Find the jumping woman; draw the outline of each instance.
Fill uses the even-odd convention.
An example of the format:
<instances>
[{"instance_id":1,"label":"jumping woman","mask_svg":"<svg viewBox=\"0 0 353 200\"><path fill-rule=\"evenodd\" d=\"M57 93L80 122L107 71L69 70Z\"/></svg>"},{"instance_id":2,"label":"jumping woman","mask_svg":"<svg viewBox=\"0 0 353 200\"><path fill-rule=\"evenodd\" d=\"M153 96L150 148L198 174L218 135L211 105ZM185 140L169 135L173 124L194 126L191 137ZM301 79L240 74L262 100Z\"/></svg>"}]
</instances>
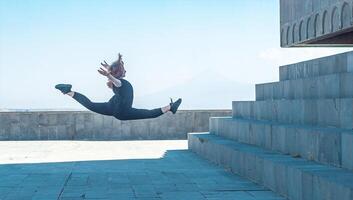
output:
<instances>
[{"instance_id":1,"label":"jumping woman","mask_svg":"<svg viewBox=\"0 0 353 200\"><path fill-rule=\"evenodd\" d=\"M144 109L137 109L132 107L133 99L133 87L127 80L123 79L125 76L124 62L122 60L122 56L123 55L119 54L118 60L109 65L105 62L100 64L104 67L97 70L100 74L108 78L107 86L114 91L114 95L108 102L100 103L96 103L92 102L85 96L79 92L71 91L72 85L68 84L59 84L54 87L62 92L62 93L70 96L85 107L90 110L97 113L104 115L113 116L120 120L133 120L142 119L155 118L164 114L170 111L174 114L176 113L182 101L180 98L175 102L172 101L172 98L170 104L164 107L150 110Z\"/></svg>"}]
</instances>

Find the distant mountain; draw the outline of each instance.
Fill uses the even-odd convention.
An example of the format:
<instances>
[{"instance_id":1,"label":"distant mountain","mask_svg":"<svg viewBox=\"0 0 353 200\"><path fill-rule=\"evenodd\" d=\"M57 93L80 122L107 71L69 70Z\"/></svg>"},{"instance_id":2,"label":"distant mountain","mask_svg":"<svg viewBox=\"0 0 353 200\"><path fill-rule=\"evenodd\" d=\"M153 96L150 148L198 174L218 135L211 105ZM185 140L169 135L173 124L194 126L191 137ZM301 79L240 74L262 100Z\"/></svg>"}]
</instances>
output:
<instances>
[{"instance_id":1,"label":"distant mountain","mask_svg":"<svg viewBox=\"0 0 353 200\"><path fill-rule=\"evenodd\" d=\"M153 108L168 104L168 98L172 96L175 100L179 97L183 98L183 102L180 108L183 109L231 109L231 102L234 100L254 100L255 97L254 92L254 84L240 83L230 80L228 80L217 73L213 71L207 71L199 74L191 80L179 85L148 95L136 97L134 101L134 106L136 107Z\"/></svg>"}]
</instances>

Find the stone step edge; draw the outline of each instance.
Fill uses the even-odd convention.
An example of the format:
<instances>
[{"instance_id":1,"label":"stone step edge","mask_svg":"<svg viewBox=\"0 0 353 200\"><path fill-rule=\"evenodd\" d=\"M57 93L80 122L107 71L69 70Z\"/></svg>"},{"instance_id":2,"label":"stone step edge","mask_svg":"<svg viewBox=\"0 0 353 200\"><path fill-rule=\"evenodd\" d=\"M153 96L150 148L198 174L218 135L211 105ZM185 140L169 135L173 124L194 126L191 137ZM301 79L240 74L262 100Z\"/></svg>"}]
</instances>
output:
<instances>
[{"instance_id":1,"label":"stone step edge","mask_svg":"<svg viewBox=\"0 0 353 200\"><path fill-rule=\"evenodd\" d=\"M232 101L232 117L239 117L248 119L271 120L283 123L290 123L314 125L320 126L346 128L353 129L353 110L353 98L328 98L326 99L300 99L288 100L289 99L280 100L247 101Z\"/></svg>"},{"instance_id":2,"label":"stone step edge","mask_svg":"<svg viewBox=\"0 0 353 200\"><path fill-rule=\"evenodd\" d=\"M262 83L256 83L255 86L261 86L271 84L277 84L283 82L297 81L304 80L302 81L316 79L320 78L324 78L332 76L341 75L345 75L343 74L349 75L353 75L353 71L351 72L339 72L330 74L326 74L313 77L305 77L297 79L293 79L283 80L273 81Z\"/></svg>"},{"instance_id":3,"label":"stone step edge","mask_svg":"<svg viewBox=\"0 0 353 200\"><path fill-rule=\"evenodd\" d=\"M342 53L331 55L303 61L279 66L279 80L293 80L297 79L298 73L300 71L300 76L305 72L303 71L312 72L318 69L317 75L316 74L304 76L305 77L314 77L320 75L331 74L331 70L324 72L328 68L335 68L334 72L352 72L353 68L349 66L352 62L353 55L353 51L348 51ZM289 74L290 72L297 73L297 75L291 75L291 78ZM342 63L339 63L339 60L346 61ZM343 64L343 66L338 66L336 65ZM299 77L300 79L304 77ZM314 64L316 67L315 69Z\"/></svg>"},{"instance_id":4,"label":"stone step edge","mask_svg":"<svg viewBox=\"0 0 353 200\"><path fill-rule=\"evenodd\" d=\"M234 120L245 121L251 123L267 124L277 126L283 126L297 128L306 129L317 130L339 132L345 132L352 133L353 135L353 129L341 128L329 126L322 126L306 124L300 124L288 123L284 123L276 121L267 120L253 119L237 117L226 116L224 117L210 117L209 120L215 119Z\"/></svg>"},{"instance_id":5,"label":"stone step edge","mask_svg":"<svg viewBox=\"0 0 353 200\"><path fill-rule=\"evenodd\" d=\"M244 144L220 137L206 132L207 133L188 133L188 139L189 149L224 167L228 168L235 173L245 177L274 191L290 199L312 199L327 199L326 195L342 200L350 200L353 195L353 173L344 169L318 164L314 162L299 158L294 158L288 155L281 154L250 145ZM197 145L207 144L208 143L212 145L203 149L198 148ZM245 168L241 168L239 162L243 162ZM219 150L217 153L217 146L224 151Z\"/></svg>"},{"instance_id":6,"label":"stone step edge","mask_svg":"<svg viewBox=\"0 0 353 200\"><path fill-rule=\"evenodd\" d=\"M276 85L292 82L309 81L313 81L314 79L318 79L322 78L323 79L333 77L338 75L336 74L339 74L340 78L339 79L340 82L343 81L342 78L342 76L353 76L353 72L341 72L341 73L330 74L317 76L315 77L308 77L297 79L293 79L276 81L272 82L262 83L255 84L255 96L257 101L263 100L267 100L264 96L265 91L263 90L265 86L270 85ZM301 99L314 99L318 98L322 99L329 98L333 98L331 97L315 97L313 98L298 98ZM274 100L289 99L299 99L294 97L292 98L288 98L290 97L286 98L273 98ZM347 96L342 96L344 97L339 97L342 98L351 98ZM276 92L275 91L273 87L272 93ZM260 98L261 95L259 94L262 94L262 98ZM342 85L340 84L339 86L341 87ZM347 78L345 77L343 77L343 78ZM316 89L319 90L319 88ZM273 93L272 96L274 96Z\"/></svg>"},{"instance_id":7,"label":"stone step edge","mask_svg":"<svg viewBox=\"0 0 353 200\"><path fill-rule=\"evenodd\" d=\"M349 129L303 125L284 124L276 122L249 119L226 117L211 117L210 120L209 132L226 138L232 140L256 146L270 150L280 152L284 154L289 154L296 157L300 157L327 165L343 168L349 170L353 170L353 153L349 153L353 148L350 148L350 142L353 141L353 130ZM307 133L311 141L315 141L313 146L310 142L306 143L300 143L307 137L303 136ZM238 130L236 126L232 126L232 123L239 123ZM223 128L226 124L232 127L232 129ZM329 144L334 144L335 146L324 148ZM223 123L220 128L218 123ZM285 131L282 135L280 131ZM326 143L330 140L334 141L328 143ZM251 129L248 125L252 125ZM262 130L258 128L266 128ZM250 131L246 131L248 127Z\"/></svg>"},{"instance_id":8,"label":"stone step edge","mask_svg":"<svg viewBox=\"0 0 353 200\"><path fill-rule=\"evenodd\" d=\"M232 103L249 103L262 102L266 102L283 101L308 101L306 100L315 101L319 101L330 100L334 101L341 100L353 100L353 97L349 97L345 98L335 97L337 98L317 98L299 99L274 99L256 100L233 100Z\"/></svg>"}]
</instances>

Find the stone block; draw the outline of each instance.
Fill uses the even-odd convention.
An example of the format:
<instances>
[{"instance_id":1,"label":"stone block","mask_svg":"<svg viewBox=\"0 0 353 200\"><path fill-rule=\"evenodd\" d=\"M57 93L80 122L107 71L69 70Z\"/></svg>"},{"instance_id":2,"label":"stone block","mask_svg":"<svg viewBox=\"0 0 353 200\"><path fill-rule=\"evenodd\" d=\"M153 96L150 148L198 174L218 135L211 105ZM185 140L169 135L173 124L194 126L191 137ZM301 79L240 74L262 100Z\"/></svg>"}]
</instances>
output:
<instances>
[{"instance_id":1,"label":"stone block","mask_svg":"<svg viewBox=\"0 0 353 200\"><path fill-rule=\"evenodd\" d=\"M299 169L298 169L294 167L289 167L291 168L287 168L287 175L286 184L288 189L287 192L287 197L294 200L301 200L302 198L302 177Z\"/></svg>"},{"instance_id":2,"label":"stone block","mask_svg":"<svg viewBox=\"0 0 353 200\"><path fill-rule=\"evenodd\" d=\"M335 74L348 72L352 72L353 52L348 52L320 58L315 59L292 64L283 66L280 67L280 81L286 80L290 80L306 78L313 77L321 76L331 74Z\"/></svg>"},{"instance_id":3,"label":"stone block","mask_svg":"<svg viewBox=\"0 0 353 200\"><path fill-rule=\"evenodd\" d=\"M317 78L308 78L310 79L305 79L305 82L303 86L303 97L301 97L307 99L314 98L320 97L319 96L319 79ZM293 82L295 82L294 80Z\"/></svg>"},{"instance_id":4,"label":"stone block","mask_svg":"<svg viewBox=\"0 0 353 200\"><path fill-rule=\"evenodd\" d=\"M293 90L294 96L293 94L294 99L299 99L303 97L304 95L304 88L307 87L303 84L305 84L303 79L299 79L295 81L290 81L290 83L289 83L291 87L289 88Z\"/></svg>"},{"instance_id":5,"label":"stone block","mask_svg":"<svg viewBox=\"0 0 353 200\"><path fill-rule=\"evenodd\" d=\"M318 111L318 121L317 125L322 126L327 126L340 127L339 116L340 118L339 110L340 112L340 103L339 99L324 99L317 101Z\"/></svg>"},{"instance_id":6,"label":"stone block","mask_svg":"<svg viewBox=\"0 0 353 200\"><path fill-rule=\"evenodd\" d=\"M340 74L332 74L334 75L327 76L323 76L319 78L318 79L318 94L320 98L335 98L340 97Z\"/></svg>"},{"instance_id":7,"label":"stone block","mask_svg":"<svg viewBox=\"0 0 353 200\"><path fill-rule=\"evenodd\" d=\"M1 127L0 130L0 140L8 140L10 138L8 132L8 130L3 127Z\"/></svg>"},{"instance_id":8,"label":"stone block","mask_svg":"<svg viewBox=\"0 0 353 200\"><path fill-rule=\"evenodd\" d=\"M41 126L41 125L38 127L39 131L39 139L42 140L47 140L49 139L49 135L53 133L54 131L54 134L56 130L53 130L53 127L45 126Z\"/></svg>"},{"instance_id":9,"label":"stone block","mask_svg":"<svg viewBox=\"0 0 353 200\"><path fill-rule=\"evenodd\" d=\"M232 172L237 173L235 174L240 174L240 163L239 165L240 161L241 163L239 153L237 151L233 151L231 159L231 168Z\"/></svg>"},{"instance_id":10,"label":"stone block","mask_svg":"<svg viewBox=\"0 0 353 200\"><path fill-rule=\"evenodd\" d=\"M289 121L284 121L284 123L297 124L306 124L308 123L303 120L304 112L304 105L306 100L292 100L288 102L290 105L285 111L289 117Z\"/></svg>"},{"instance_id":11,"label":"stone block","mask_svg":"<svg viewBox=\"0 0 353 200\"><path fill-rule=\"evenodd\" d=\"M353 72L353 54L352 52L348 52L346 53L347 59L346 63L347 61L347 71L349 72Z\"/></svg>"},{"instance_id":12,"label":"stone block","mask_svg":"<svg viewBox=\"0 0 353 200\"><path fill-rule=\"evenodd\" d=\"M229 147L225 146L218 146L217 149L219 149L217 157L219 157L219 162L217 163L221 165L224 166L224 168L230 169L231 167L232 152L233 152Z\"/></svg>"},{"instance_id":13,"label":"stone block","mask_svg":"<svg viewBox=\"0 0 353 200\"><path fill-rule=\"evenodd\" d=\"M284 86L283 82L277 82L279 83L275 82L277 83L273 83L273 99L282 99L284 95Z\"/></svg>"},{"instance_id":14,"label":"stone block","mask_svg":"<svg viewBox=\"0 0 353 200\"><path fill-rule=\"evenodd\" d=\"M239 135L238 140L238 141L246 143L250 141L250 133L249 135L250 129L250 124L246 122L240 122L242 123L238 123L237 128L237 135Z\"/></svg>"},{"instance_id":15,"label":"stone block","mask_svg":"<svg viewBox=\"0 0 353 200\"><path fill-rule=\"evenodd\" d=\"M264 87L266 87L262 84L257 84L255 85L255 89L256 93L255 91L256 99L257 101L262 100L264 100Z\"/></svg>"},{"instance_id":16,"label":"stone block","mask_svg":"<svg viewBox=\"0 0 353 200\"><path fill-rule=\"evenodd\" d=\"M185 134L188 130L192 130L194 128L194 124L190 122L192 122L192 120L200 125L196 128L197 132L199 132L203 130L209 130L209 123L208 123L210 115L207 113L203 113L205 114L204 117L190 119L190 116L193 116L185 112L186 113L179 113L178 116L178 120L175 120L174 123L175 131L170 133L168 137L165 137L165 139L172 138L176 139L178 138L182 139L186 139ZM151 122L153 119L150 120L150 121Z\"/></svg>"},{"instance_id":17,"label":"stone block","mask_svg":"<svg viewBox=\"0 0 353 200\"><path fill-rule=\"evenodd\" d=\"M342 97L352 97L353 91L353 86L352 88L353 82L353 73L342 73L340 77L340 84L339 89L340 87L340 93Z\"/></svg>"},{"instance_id":18,"label":"stone block","mask_svg":"<svg viewBox=\"0 0 353 200\"><path fill-rule=\"evenodd\" d=\"M277 101L278 105L277 112L277 116L273 116L274 118L276 117L278 122L282 122L285 123L290 121L290 120L294 117L290 115L294 113L291 112L293 109L291 101L287 100L279 100ZM270 119L272 118L268 119L266 120L272 120Z\"/></svg>"},{"instance_id":19,"label":"stone block","mask_svg":"<svg viewBox=\"0 0 353 200\"><path fill-rule=\"evenodd\" d=\"M262 156L258 155L256 155L255 166L255 173L254 182L258 183L262 185L263 185L264 179L264 172L265 174L264 167L264 160Z\"/></svg>"},{"instance_id":20,"label":"stone block","mask_svg":"<svg viewBox=\"0 0 353 200\"><path fill-rule=\"evenodd\" d=\"M340 167L341 165L341 154L342 156L341 147L341 132L334 130L330 131L330 130L325 131L321 130L314 130L315 134L319 135L318 136L318 150L317 154L318 156L318 160L322 163L326 163L331 165Z\"/></svg>"},{"instance_id":21,"label":"stone block","mask_svg":"<svg viewBox=\"0 0 353 200\"><path fill-rule=\"evenodd\" d=\"M284 126L273 126L272 129L272 150L279 151L285 153L289 153L287 152L286 143L286 130Z\"/></svg>"},{"instance_id":22,"label":"stone block","mask_svg":"<svg viewBox=\"0 0 353 200\"><path fill-rule=\"evenodd\" d=\"M349 129L353 129L353 100L352 98L348 98L346 99L339 99L339 111L340 127L346 128Z\"/></svg>"},{"instance_id":23,"label":"stone block","mask_svg":"<svg viewBox=\"0 0 353 200\"><path fill-rule=\"evenodd\" d=\"M303 107L303 117L301 123L304 124L310 124L314 125L317 123L318 119L318 108L317 101L315 100L311 100L307 99L309 100L302 101Z\"/></svg>"},{"instance_id":24,"label":"stone block","mask_svg":"<svg viewBox=\"0 0 353 200\"><path fill-rule=\"evenodd\" d=\"M209 126L209 131L210 133L214 133L217 134L219 125L218 125L220 120L218 119L220 118L211 118L213 117L209 118L210 128Z\"/></svg>"},{"instance_id":25,"label":"stone block","mask_svg":"<svg viewBox=\"0 0 353 200\"><path fill-rule=\"evenodd\" d=\"M237 116L243 118L254 115L253 114L253 102L249 101L234 101L232 105L233 109L232 110L232 114L233 116Z\"/></svg>"},{"instance_id":26,"label":"stone block","mask_svg":"<svg viewBox=\"0 0 353 200\"><path fill-rule=\"evenodd\" d=\"M265 123L251 123L253 124L249 124L249 128L250 138L249 144L257 145L258 146L265 147L266 141L266 132L265 134L266 128L264 127L266 127Z\"/></svg>"},{"instance_id":27,"label":"stone block","mask_svg":"<svg viewBox=\"0 0 353 200\"><path fill-rule=\"evenodd\" d=\"M342 133L342 138L341 142L342 146L342 166L345 168L353 170L353 133L351 132L346 132Z\"/></svg>"},{"instance_id":28,"label":"stone block","mask_svg":"<svg viewBox=\"0 0 353 200\"><path fill-rule=\"evenodd\" d=\"M274 87L273 89L274 84L273 83L269 83L266 85L267 86L263 88L264 96L265 99L270 98L268 97L274 96L273 91L274 93Z\"/></svg>"},{"instance_id":29,"label":"stone block","mask_svg":"<svg viewBox=\"0 0 353 200\"><path fill-rule=\"evenodd\" d=\"M260 179L256 176L258 175L256 169L256 154L247 154L244 158L244 168L246 169L245 172L244 176L245 176L249 179L253 181Z\"/></svg>"},{"instance_id":30,"label":"stone block","mask_svg":"<svg viewBox=\"0 0 353 200\"><path fill-rule=\"evenodd\" d=\"M306 129L298 129L296 135L296 139L295 143L300 147L299 150L300 155L305 158L309 160L313 160L318 157L317 152L319 139L318 138L318 134L312 129L308 128Z\"/></svg>"},{"instance_id":31,"label":"stone block","mask_svg":"<svg viewBox=\"0 0 353 200\"><path fill-rule=\"evenodd\" d=\"M274 161L275 167L275 188L277 189L275 189L277 193L283 196L287 196L288 192L287 178L288 178L287 173L287 169L289 164L288 161L292 160L289 158L279 158L279 160L275 162Z\"/></svg>"},{"instance_id":32,"label":"stone block","mask_svg":"<svg viewBox=\"0 0 353 200\"><path fill-rule=\"evenodd\" d=\"M299 150L301 147L296 143L297 139L297 128L293 126L283 126L283 132L285 136L284 137L285 142L284 149L285 149L284 153L286 153L296 156L300 155L299 154Z\"/></svg>"},{"instance_id":33,"label":"stone block","mask_svg":"<svg viewBox=\"0 0 353 200\"><path fill-rule=\"evenodd\" d=\"M133 124L129 125L133 127L131 134L133 135L135 139L140 139L149 138L150 133L149 126L150 121L148 120L135 120L137 121L133 121L132 120Z\"/></svg>"},{"instance_id":34,"label":"stone block","mask_svg":"<svg viewBox=\"0 0 353 200\"><path fill-rule=\"evenodd\" d=\"M275 165L272 161L268 159L264 159L263 163L264 167L263 182L264 186L267 187L272 190L275 191L276 187L276 182L275 184L276 176Z\"/></svg>"}]
</instances>

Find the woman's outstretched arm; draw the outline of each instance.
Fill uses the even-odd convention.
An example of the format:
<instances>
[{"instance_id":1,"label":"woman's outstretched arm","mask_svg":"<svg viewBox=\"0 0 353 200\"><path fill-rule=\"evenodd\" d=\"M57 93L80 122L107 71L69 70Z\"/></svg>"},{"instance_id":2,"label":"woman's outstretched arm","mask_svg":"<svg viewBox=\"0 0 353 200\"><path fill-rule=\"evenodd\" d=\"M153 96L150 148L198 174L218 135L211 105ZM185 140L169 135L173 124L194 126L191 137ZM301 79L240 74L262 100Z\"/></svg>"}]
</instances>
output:
<instances>
[{"instance_id":1,"label":"woman's outstretched arm","mask_svg":"<svg viewBox=\"0 0 353 200\"><path fill-rule=\"evenodd\" d=\"M117 87L121 87L122 86L122 82L118 79L116 78L107 71L105 69L101 68L98 71L101 75L106 76L109 80L110 81Z\"/></svg>"},{"instance_id":2,"label":"woman's outstretched arm","mask_svg":"<svg viewBox=\"0 0 353 200\"><path fill-rule=\"evenodd\" d=\"M122 86L122 82L118 79L114 77L114 76L109 73L107 77L116 87L121 87Z\"/></svg>"}]
</instances>

